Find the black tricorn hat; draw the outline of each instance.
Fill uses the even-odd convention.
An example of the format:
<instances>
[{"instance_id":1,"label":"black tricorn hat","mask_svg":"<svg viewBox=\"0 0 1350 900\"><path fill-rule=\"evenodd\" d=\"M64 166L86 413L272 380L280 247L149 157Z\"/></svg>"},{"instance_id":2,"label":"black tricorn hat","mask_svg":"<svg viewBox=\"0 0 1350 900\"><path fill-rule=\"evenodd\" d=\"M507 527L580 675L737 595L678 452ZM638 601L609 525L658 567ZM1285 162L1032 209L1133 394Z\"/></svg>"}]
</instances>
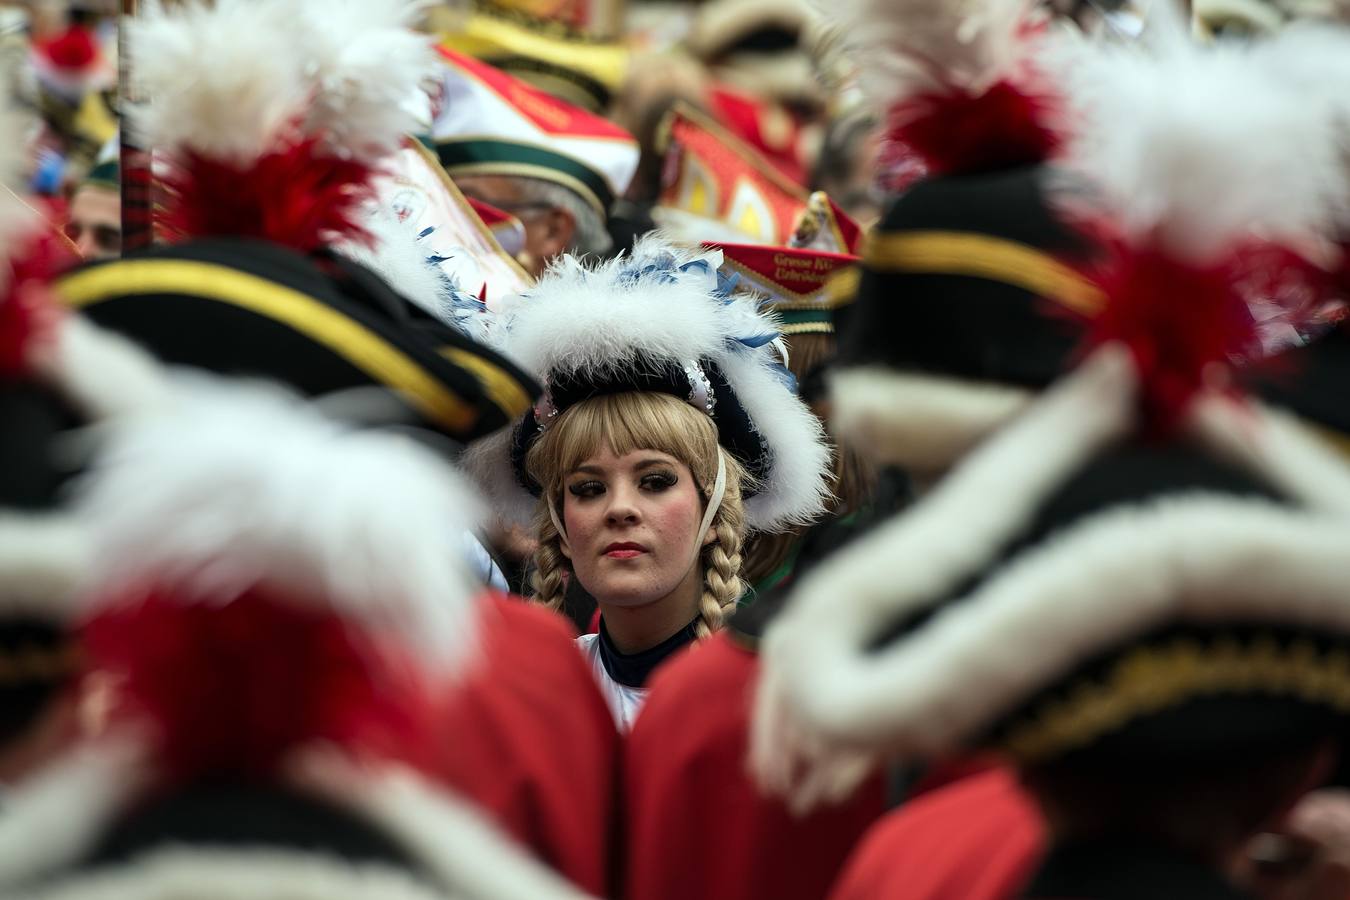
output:
<instances>
[{"instance_id":1,"label":"black tricorn hat","mask_svg":"<svg viewBox=\"0 0 1350 900\"><path fill-rule=\"evenodd\" d=\"M266 241L218 237L164 247L81 268L57 282L62 299L99 324L132 337L169 362L225 373L272 378L313 397L361 387L382 387L399 397L422 423L465 444L503 427L527 410L540 389L532 379L504 357L427 314L364 266L331 252L310 257Z\"/></svg>"},{"instance_id":2,"label":"black tricorn hat","mask_svg":"<svg viewBox=\"0 0 1350 900\"><path fill-rule=\"evenodd\" d=\"M1087 320L1103 302L1099 291L1075 269L1090 260L1091 243L1061 219L1048 202L1047 180L1056 175L1049 166L1039 165L921 181L898 198L866 241L855 301L839 313L840 346L832 377L836 427L864 439L887 463L941 470L1069 366Z\"/></svg>"},{"instance_id":3,"label":"black tricorn hat","mask_svg":"<svg viewBox=\"0 0 1350 900\"><path fill-rule=\"evenodd\" d=\"M797 790L796 745L811 742L818 787L863 747L921 759L972 747L997 748L1021 765L1087 759L1132 765L1186 764L1243 751L1267 752L1291 740L1334 736L1350 721L1350 606L1339 561L1350 544L1350 469L1292 418L1217 392L1197 397L1181 430L1161 442L1141 429L1137 379L1124 348L1105 346L960 463L912 509L826 562L799 583L795 597L762 641L768 694L759 700L763 738L754 754L764 782L783 791ZM790 710L798 740L782 731ZM916 575L878 580L880 570ZM848 593L850 604L825 603Z\"/></svg>"}]
</instances>

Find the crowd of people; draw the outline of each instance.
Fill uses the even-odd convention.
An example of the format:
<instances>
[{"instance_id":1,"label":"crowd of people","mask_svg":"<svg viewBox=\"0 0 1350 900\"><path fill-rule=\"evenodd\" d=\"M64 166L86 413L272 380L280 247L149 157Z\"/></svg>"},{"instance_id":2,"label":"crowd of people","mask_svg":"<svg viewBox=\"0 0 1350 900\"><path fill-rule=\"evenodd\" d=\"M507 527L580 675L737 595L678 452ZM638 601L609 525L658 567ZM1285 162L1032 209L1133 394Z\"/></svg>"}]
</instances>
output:
<instances>
[{"instance_id":1,"label":"crowd of people","mask_svg":"<svg viewBox=\"0 0 1350 900\"><path fill-rule=\"evenodd\" d=\"M617 2L353 0L32 0L0 7L0 899L135 900L1348 900L1350 893L1350 247L1350 9L1340 0L912 0Z\"/></svg>"}]
</instances>

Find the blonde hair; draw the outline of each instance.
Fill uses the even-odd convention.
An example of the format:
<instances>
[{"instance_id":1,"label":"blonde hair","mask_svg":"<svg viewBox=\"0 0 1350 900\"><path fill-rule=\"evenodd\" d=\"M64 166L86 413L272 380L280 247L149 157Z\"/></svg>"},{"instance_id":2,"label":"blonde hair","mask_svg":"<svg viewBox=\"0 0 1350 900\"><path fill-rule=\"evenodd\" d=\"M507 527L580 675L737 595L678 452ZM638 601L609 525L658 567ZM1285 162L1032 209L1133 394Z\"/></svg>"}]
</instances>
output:
<instances>
[{"instance_id":1,"label":"blonde hair","mask_svg":"<svg viewBox=\"0 0 1350 900\"><path fill-rule=\"evenodd\" d=\"M534 518L539 545L535 555L534 600L556 610L561 607L570 564L561 550L561 538L549 514L547 499L551 497L560 516L563 508L563 477L605 446L618 457L642 448L666 453L689 466L706 507L715 478L719 451L716 428L707 416L673 395L653 392L629 392L597 396L572 406L555 419L526 455L526 470L544 490ZM740 573L745 526L742 492L747 480L743 468L730 454L724 453L726 492L711 525L716 539L699 552L705 575L697 629L700 639L720 629L745 589Z\"/></svg>"}]
</instances>

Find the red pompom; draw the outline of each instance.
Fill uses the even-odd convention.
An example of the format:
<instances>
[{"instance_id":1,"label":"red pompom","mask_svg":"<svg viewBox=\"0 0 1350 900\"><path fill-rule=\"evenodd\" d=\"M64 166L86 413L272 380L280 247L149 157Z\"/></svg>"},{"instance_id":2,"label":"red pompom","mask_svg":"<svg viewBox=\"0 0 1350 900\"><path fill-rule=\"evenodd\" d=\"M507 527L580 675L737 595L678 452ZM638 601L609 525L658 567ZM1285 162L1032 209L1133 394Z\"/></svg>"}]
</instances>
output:
<instances>
[{"instance_id":1,"label":"red pompom","mask_svg":"<svg viewBox=\"0 0 1350 900\"><path fill-rule=\"evenodd\" d=\"M216 236L256 237L311 254L342 236L369 245L375 239L360 222L361 204L374 197L372 166L357 160L337 158L320 151L321 136L297 139L249 164L235 164L186 151L180 167L162 179L168 196L160 222L169 236L176 239Z\"/></svg>"},{"instance_id":2,"label":"red pompom","mask_svg":"<svg viewBox=\"0 0 1350 900\"><path fill-rule=\"evenodd\" d=\"M1060 148L1061 138L1051 126L1058 106L1050 96L1030 92L1003 79L976 96L959 88L916 95L894 106L889 113L888 140L908 148L920 157L932 176L975 173L1042 163Z\"/></svg>"},{"instance_id":3,"label":"red pompom","mask_svg":"<svg viewBox=\"0 0 1350 900\"><path fill-rule=\"evenodd\" d=\"M437 714L426 683L410 660L391 654L377 637L360 630L331 611L253 591L229 603L183 602L154 593L108 609L86 624L82 632L90 670L113 675L121 690L119 714L154 726L166 776L181 781L221 775L266 780L290 751L314 740L328 740L346 748L430 770L434 759Z\"/></svg>"},{"instance_id":4,"label":"red pompom","mask_svg":"<svg viewBox=\"0 0 1350 900\"><path fill-rule=\"evenodd\" d=\"M1138 367L1146 419L1155 430L1166 431L1177 425L1193 398L1215 374L1260 355L1260 343L1255 321L1238 287L1238 273L1248 270L1246 255L1240 251L1209 265L1190 264L1152 246L1138 249L1120 249L1097 279L1108 300L1089 328L1088 344L1091 348L1114 340L1129 346Z\"/></svg>"}]
</instances>

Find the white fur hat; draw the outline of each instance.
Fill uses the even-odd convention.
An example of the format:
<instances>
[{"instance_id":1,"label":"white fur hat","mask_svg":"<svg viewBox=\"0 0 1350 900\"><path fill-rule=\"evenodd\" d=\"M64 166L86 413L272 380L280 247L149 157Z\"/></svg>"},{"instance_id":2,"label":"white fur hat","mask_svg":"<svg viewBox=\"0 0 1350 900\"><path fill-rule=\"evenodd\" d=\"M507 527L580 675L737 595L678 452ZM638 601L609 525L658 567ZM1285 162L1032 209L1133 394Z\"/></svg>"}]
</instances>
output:
<instances>
[{"instance_id":1,"label":"white fur hat","mask_svg":"<svg viewBox=\"0 0 1350 900\"><path fill-rule=\"evenodd\" d=\"M720 442L754 477L758 490L745 503L751 530L773 531L810 520L824 509L830 460L821 425L795 394L791 377L784 366L777 322L760 312L755 299L730 295L719 281L720 252L686 252L655 239L645 239L628 256L589 267L570 256L552 268L531 291L503 309L499 330L507 354L549 386L545 397L513 431L469 452L469 459L497 509L516 522L529 522L538 490L523 471L524 454L553 417L592 395L629 391L662 391L684 398L709 415L718 429Z\"/></svg>"}]
</instances>

